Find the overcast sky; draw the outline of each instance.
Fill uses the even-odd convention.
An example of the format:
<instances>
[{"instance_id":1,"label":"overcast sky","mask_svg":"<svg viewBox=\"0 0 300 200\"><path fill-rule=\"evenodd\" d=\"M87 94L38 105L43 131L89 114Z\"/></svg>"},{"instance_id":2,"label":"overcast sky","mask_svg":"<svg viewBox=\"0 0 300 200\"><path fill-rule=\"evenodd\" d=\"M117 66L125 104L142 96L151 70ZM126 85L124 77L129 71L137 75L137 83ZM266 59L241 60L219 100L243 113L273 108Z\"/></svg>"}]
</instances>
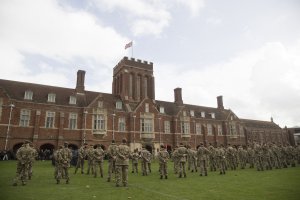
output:
<instances>
[{"instance_id":1,"label":"overcast sky","mask_svg":"<svg viewBox=\"0 0 300 200\"><path fill-rule=\"evenodd\" d=\"M223 95L224 107L232 110L240 118L270 121L271 116L282 127L300 126L300 0L294 0L167 0L25 0L0 0L0 78L5 79L30 82L71 88L75 88L77 70L81 69L86 71L86 90L110 93L114 66L125 56L131 57L132 49L123 49L126 43L133 41L133 57L153 62L156 88L156 99L174 102L174 88L181 87L184 103L213 107L217 106L216 96Z\"/></svg>"}]
</instances>

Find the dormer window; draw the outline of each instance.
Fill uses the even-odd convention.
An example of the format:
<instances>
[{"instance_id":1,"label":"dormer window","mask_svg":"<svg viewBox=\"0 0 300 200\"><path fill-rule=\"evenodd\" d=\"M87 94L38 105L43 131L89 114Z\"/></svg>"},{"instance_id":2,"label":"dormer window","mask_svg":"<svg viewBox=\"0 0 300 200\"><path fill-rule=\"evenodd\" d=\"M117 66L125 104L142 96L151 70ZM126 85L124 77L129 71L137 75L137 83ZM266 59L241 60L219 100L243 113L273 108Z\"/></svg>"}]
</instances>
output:
<instances>
[{"instance_id":1,"label":"dormer window","mask_svg":"<svg viewBox=\"0 0 300 200\"><path fill-rule=\"evenodd\" d=\"M122 109L122 102L121 101L117 101L116 104L116 109Z\"/></svg>"},{"instance_id":2,"label":"dormer window","mask_svg":"<svg viewBox=\"0 0 300 200\"><path fill-rule=\"evenodd\" d=\"M191 110L190 112L190 116L193 117L195 116L194 111L195 110Z\"/></svg>"},{"instance_id":3,"label":"dormer window","mask_svg":"<svg viewBox=\"0 0 300 200\"><path fill-rule=\"evenodd\" d=\"M209 113L211 114L211 118L214 119L215 119L215 113Z\"/></svg>"},{"instance_id":4,"label":"dormer window","mask_svg":"<svg viewBox=\"0 0 300 200\"><path fill-rule=\"evenodd\" d=\"M204 118L205 118L205 112L203 111L201 111L201 117Z\"/></svg>"},{"instance_id":5,"label":"dormer window","mask_svg":"<svg viewBox=\"0 0 300 200\"><path fill-rule=\"evenodd\" d=\"M186 111L183 111L183 115L185 118L187 114Z\"/></svg>"},{"instance_id":6,"label":"dormer window","mask_svg":"<svg viewBox=\"0 0 300 200\"><path fill-rule=\"evenodd\" d=\"M76 104L76 97L74 96L70 96L69 103L70 104Z\"/></svg>"},{"instance_id":7,"label":"dormer window","mask_svg":"<svg viewBox=\"0 0 300 200\"><path fill-rule=\"evenodd\" d=\"M103 101L98 101L98 108L103 108Z\"/></svg>"},{"instance_id":8,"label":"dormer window","mask_svg":"<svg viewBox=\"0 0 300 200\"><path fill-rule=\"evenodd\" d=\"M56 94L52 93L49 93L48 96L48 102L55 102Z\"/></svg>"},{"instance_id":9,"label":"dormer window","mask_svg":"<svg viewBox=\"0 0 300 200\"><path fill-rule=\"evenodd\" d=\"M24 99L27 100L32 100L33 94L33 92L29 90L27 90L26 92L25 90Z\"/></svg>"},{"instance_id":10,"label":"dormer window","mask_svg":"<svg viewBox=\"0 0 300 200\"><path fill-rule=\"evenodd\" d=\"M159 108L160 113L164 113L164 108L165 107L161 106Z\"/></svg>"}]
</instances>

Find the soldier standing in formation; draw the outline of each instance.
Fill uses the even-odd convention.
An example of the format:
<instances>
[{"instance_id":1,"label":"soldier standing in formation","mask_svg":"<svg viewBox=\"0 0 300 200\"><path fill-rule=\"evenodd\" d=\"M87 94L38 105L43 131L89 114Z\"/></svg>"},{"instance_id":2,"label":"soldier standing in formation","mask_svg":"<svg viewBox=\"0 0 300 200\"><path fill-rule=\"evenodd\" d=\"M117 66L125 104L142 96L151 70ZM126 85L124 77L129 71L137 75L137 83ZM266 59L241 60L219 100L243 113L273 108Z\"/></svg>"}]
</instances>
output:
<instances>
[{"instance_id":1,"label":"soldier standing in formation","mask_svg":"<svg viewBox=\"0 0 300 200\"><path fill-rule=\"evenodd\" d=\"M134 151L131 155L132 165L132 173L138 173L138 164L139 156L138 149L134 149Z\"/></svg>"},{"instance_id":2,"label":"soldier standing in formation","mask_svg":"<svg viewBox=\"0 0 300 200\"><path fill-rule=\"evenodd\" d=\"M107 182L110 182L111 180L112 173L116 172L115 171L116 155L117 150L117 146L114 139L113 141L112 139L112 142L108 148L107 152L108 158L109 159L108 162L108 175Z\"/></svg>"},{"instance_id":3,"label":"soldier standing in formation","mask_svg":"<svg viewBox=\"0 0 300 200\"><path fill-rule=\"evenodd\" d=\"M103 149L102 149L100 144L97 144L97 148L95 150L94 148L93 155L93 164L94 174L94 178L98 177L97 176L98 170L99 170L101 178L103 178L103 163L104 153Z\"/></svg>"},{"instance_id":4,"label":"soldier standing in formation","mask_svg":"<svg viewBox=\"0 0 300 200\"><path fill-rule=\"evenodd\" d=\"M148 167L149 158L149 154L148 149L147 151L143 145L141 152L140 151L141 162L142 174L143 176L147 176L148 174L147 165Z\"/></svg>"},{"instance_id":5,"label":"soldier standing in formation","mask_svg":"<svg viewBox=\"0 0 300 200\"><path fill-rule=\"evenodd\" d=\"M79 167L80 169L81 167L81 174L84 174L84 163L87 152L87 143L83 143L85 144L81 147L80 148L78 152L78 158L77 163L76 165L74 174L76 174Z\"/></svg>"},{"instance_id":6,"label":"soldier standing in formation","mask_svg":"<svg viewBox=\"0 0 300 200\"><path fill-rule=\"evenodd\" d=\"M127 141L124 137L124 139L122 139L122 144L117 147L116 156L116 185L117 187L121 186L121 180L122 182L124 187L126 187L128 183L128 171L130 152L129 148L127 145Z\"/></svg>"},{"instance_id":7,"label":"soldier standing in formation","mask_svg":"<svg viewBox=\"0 0 300 200\"><path fill-rule=\"evenodd\" d=\"M220 173L221 175L225 175L226 171L225 173L226 165L226 152L222 144L217 150L216 153L217 158L219 167L220 169Z\"/></svg>"},{"instance_id":8,"label":"soldier standing in formation","mask_svg":"<svg viewBox=\"0 0 300 200\"><path fill-rule=\"evenodd\" d=\"M93 163L94 155L94 145L91 144L87 150L86 155L87 153L88 164L87 175L90 174L90 170L93 175L94 173Z\"/></svg>"},{"instance_id":9,"label":"soldier standing in formation","mask_svg":"<svg viewBox=\"0 0 300 200\"><path fill-rule=\"evenodd\" d=\"M187 157L188 153L187 148L182 144L184 143L180 143L178 150L177 148L178 153L179 165L179 178L182 178L182 175L185 179L187 177L185 165L186 165Z\"/></svg>"},{"instance_id":10,"label":"soldier standing in formation","mask_svg":"<svg viewBox=\"0 0 300 200\"><path fill-rule=\"evenodd\" d=\"M64 142L64 144L63 148L60 149L57 153L58 171L56 179L57 180L57 184L59 184L61 179L66 179L66 184L69 184L70 180L69 174L68 171L70 166L70 162L72 157L72 153L70 149L68 147L68 142Z\"/></svg>"},{"instance_id":11,"label":"soldier standing in formation","mask_svg":"<svg viewBox=\"0 0 300 200\"><path fill-rule=\"evenodd\" d=\"M202 142L198 148L197 153L198 166L200 167L200 176L207 176L207 160L208 156L212 153L205 147L204 146Z\"/></svg>"},{"instance_id":12,"label":"soldier standing in formation","mask_svg":"<svg viewBox=\"0 0 300 200\"><path fill-rule=\"evenodd\" d=\"M38 153L37 151L33 146L32 142L29 142L29 146L30 146L32 152L31 153L32 156L31 157L28 167L28 180L31 180L31 178L33 174L33 168L32 170L33 163L37 158L38 157Z\"/></svg>"},{"instance_id":13,"label":"soldier standing in formation","mask_svg":"<svg viewBox=\"0 0 300 200\"><path fill-rule=\"evenodd\" d=\"M159 168L160 175L160 179L163 179L164 176L166 180L167 178L168 180L168 166L169 154L164 145L161 145L160 147L160 151L158 152Z\"/></svg>"}]
</instances>

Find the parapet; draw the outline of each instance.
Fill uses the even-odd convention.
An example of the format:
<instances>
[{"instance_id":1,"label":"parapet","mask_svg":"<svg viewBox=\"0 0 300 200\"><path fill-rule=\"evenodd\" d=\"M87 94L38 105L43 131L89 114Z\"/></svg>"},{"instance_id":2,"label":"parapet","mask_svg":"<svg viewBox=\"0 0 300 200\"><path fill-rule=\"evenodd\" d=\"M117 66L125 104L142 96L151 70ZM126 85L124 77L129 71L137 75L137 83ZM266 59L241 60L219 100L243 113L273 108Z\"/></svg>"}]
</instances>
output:
<instances>
[{"instance_id":1,"label":"parapet","mask_svg":"<svg viewBox=\"0 0 300 200\"><path fill-rule=\"evenodd\" d=\"M114 68L114 74L116 74L121 68L121 67L125 66L138 68L146 70L153 71L153 63L151 62L146 61L142 61L141 59L130 58L130 60L128 57L124 57Z\"/></svg>"}]
</instances>

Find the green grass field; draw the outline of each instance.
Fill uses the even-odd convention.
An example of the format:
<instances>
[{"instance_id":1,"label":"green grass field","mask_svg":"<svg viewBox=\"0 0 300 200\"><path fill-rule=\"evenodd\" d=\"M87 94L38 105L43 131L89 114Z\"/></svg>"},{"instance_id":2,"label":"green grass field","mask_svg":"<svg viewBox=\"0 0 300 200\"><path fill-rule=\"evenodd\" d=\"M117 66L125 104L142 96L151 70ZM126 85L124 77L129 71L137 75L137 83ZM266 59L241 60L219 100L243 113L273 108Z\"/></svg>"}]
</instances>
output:
<instances>
[{"instance_id":1,"label":"green grass field","mask_svg":"<svg viewBox=\"0 0 300 200\"><path fill-rule=\"evenodd\" d=\"M261 199L274 200L296 200L300 199L300 167L268 171L259 172L254 169L250 169L233 171L227 171L227 175L221 175L217 172L209 172L208 177L201 177L197 174L188 172L188 177L179 179L173 172L173 163L169 163L169 180L159 180L158 163L152 163L152 173L147 177L129 173L129 185L127 188L121 187L115 187L114 182L107 183L105 178L93 178L92 176L78 173L74 175L74 168L70 168L71 181L68 185L63 182L57 185L53 175L54 169L49 161L36 161L34 164L34 177L24 186L19 185L16 187L12 186L12 181L15 175L16 167L16 161L2 161L0 165L1 172L0 177L0 199L3 200L66 200L70 199L75 200L90 200L101 199L105 200L132 199L137 199L142 200L146 199L159 200L193 200L206 199L211 200L215 199L226 200L243 199L241 200L253 199L257 200ZM107 161L105 161L105 172L107 172Z\"/></svg>"}]
</instances>

